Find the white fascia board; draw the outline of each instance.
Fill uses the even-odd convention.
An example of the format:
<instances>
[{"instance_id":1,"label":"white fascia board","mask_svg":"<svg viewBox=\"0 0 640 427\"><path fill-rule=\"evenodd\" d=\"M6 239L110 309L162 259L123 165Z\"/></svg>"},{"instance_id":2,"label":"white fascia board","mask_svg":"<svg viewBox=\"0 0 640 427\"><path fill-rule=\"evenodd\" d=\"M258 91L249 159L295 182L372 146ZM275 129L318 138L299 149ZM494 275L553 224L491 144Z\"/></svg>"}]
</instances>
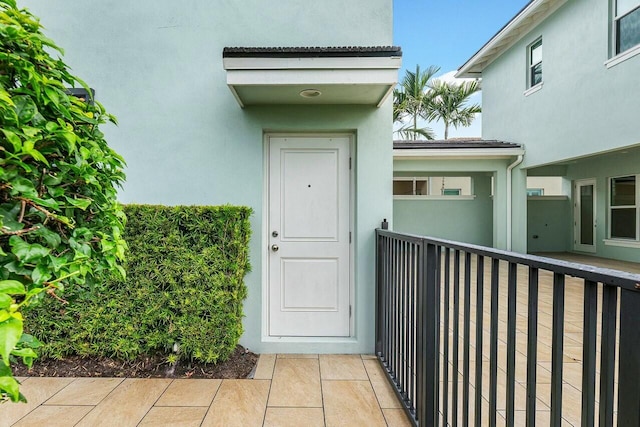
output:
<instances>
[{"instance_id":1,"label":"white fascia board","mask_svg":"<svg viewBox=\"0 0 640 427\"><path fill-rule=\"evenodd\" d=\"M330 57L308 58L272 58L233 57L229 58L223 58L223 65L225 70L262 70L313 69L355 69L359 70L376 69L389 69L398 70L401 66L401 57Z\"/></svg>"},{"instance_id":2,"label":"white fascia board","mask_svg":"<svg viewBox=\"0 0 640 427\"><path fill-rule=\"evenodd\" d=\"M504 159L526 154L524 148L470 148L468 149L395 149L393 155L394 159L399 160L406 159L429 158L439 158L462 159L468 158L481 159Z\"/></svg>"},{"instance_id":3,"label":"white fascia board","mask_svg":"<svg viewBox=\"0 0 640 427\"><path fill-rule=\"evenodd\" d=\"M456 78L481 78L482 70L516 43L533 28L543 21L568 0L534 0L515 17L497 34L460 68L455 75ZM480 66L480 70L476 69Z\"/></svg>"},{"instance_id":4,"label":"white fascia board","mask_svg":"<svg viewBox=\"0 0 640 427\"><path fill-rule=\"evenodd\" d=\"M396 69L370 69L366 70L360 69L284 69L250 70L244 69L240 70L227 70L227 84L241 86L269 85L270 86L303 84L332 85L348 84L383 85L396 85L398 77Z\"/></svg>"}]
</instances>

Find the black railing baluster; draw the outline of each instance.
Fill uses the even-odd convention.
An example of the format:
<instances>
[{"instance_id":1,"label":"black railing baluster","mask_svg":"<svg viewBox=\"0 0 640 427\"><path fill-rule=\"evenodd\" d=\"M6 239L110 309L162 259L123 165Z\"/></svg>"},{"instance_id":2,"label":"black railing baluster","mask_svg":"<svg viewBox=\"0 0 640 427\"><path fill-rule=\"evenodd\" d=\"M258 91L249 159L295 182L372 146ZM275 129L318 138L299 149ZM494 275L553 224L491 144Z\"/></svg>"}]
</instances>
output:
<instances>
[{"instance_id":1,"label":"black railing baluster","mask_svg":"<svg viewBox=\"0 0 640 427\"><path fill-rule=\"evenodd\" d=\"M450 312L450 279L451 271L450 267L451 261L451 253L449 248L445 248L444 298L443 305L444 312L443 339L443 358L444 362L443 371L443 391L442 395L443 411L443 425L447 426L449 422L449 416L448 412L449 404L449 362Z\"/></svg>"},{"instance_id":2,"label":"black railing baluster","mask_svg":"<svg viewBox=\"0 0 640 427\"><path fill-rule=\"evenodd\" d=\"M600 404L599 425L602 427L613 427L614 396L615 360L615 353L617 317L617 303L618 289L613 286L604 285L603 289L602 306L601 358L600 375Z\"/></svg>"},{"instance_id":3,"label":"black railing baluster","mask_svg":"<svg viewBox=\"0 0 640 427\"><path fill-rule=\"evenodd\" d=\"M516 307L518 300L517 270L521 264L529 268L527 300L527 331L526 426L535 427L539 301L539 269L553 273L551 365L551 425L560 425L563 420L562 398L563 374L565 280L568 275L584 280L584 296L582 382L582 426L593 425L597 415L600 426L612 426L614 419L614 393L618 391L618 425L640 425L640 385L636 378L640 375L640 330L634 325L640 305L640 275L582 266L570 263L441 240L376 230L375 351L384 370L414 427L459 425L495 426L497 421L498 349L501 316L500 269L503 261L508 262L506 350L506 425L513 425L515 420ZM491 282L489 320L489 395L483 394L484 331L484 257L491 259ZM472 293L471 274L473 257L476 257L475 378L471 378L471 329ZM600 373L596 372L597 314L597 293L601 283L603 287L601 352ZM470 416L471 381L475 381L474 422ZM484 398L489 402L488 425L482 417ZM600 391L600 411L595 413L596 385ZM460 276L462 267L464 271L463 296L460 295ZM615 372L618 352L620 372ZM464 251L464 268L460 261ZM464 300L461 314L460 297ZM618 299L620 304L618 321Z\"/></svg>"},{"instance_id":4,"label":"black railing baluster","mask_svg":"<svg viewBox=\"0 0 640 427\"><path fill-rule=\"evenodd\" d=\"M552 339L552 344L551 351L552 355L551 386L551 424L555 426L561 425L562 419L563 365L563 349L564 327L564 306L565 276L560 273L553 273Z\"/></svg>"},{"instance_id":5,"label":"black railing baluster","mask_svg":"<svg viewBox=\"0 0 640 427\"><path fill-rule=\"evenodd\" d=\"M582 408L581 423L583 427L593 426L595 422L595 390L596 368L596 348L597 326L597 283L592 281L584 281L583 330L583 349L582 372Z\"/></svg>"},{"instance_id":6,"label":"black railing baluster","mask_svg":"<svg viewBox=\"0 0 640 427\"><path fill-rule=\"evenodd\" d=\"M483 326L484 270L484 257L479 255L476 262L477 277L476 282L476 347L475 380L475 401L474 408L475 426L478 427L482 426L482 372L483 350L483 335L484 331Z\"/></svg>"},{"instance_id":7,"label":"black railing baluster","mask_svg":"<svg viewBox=\"0 0 640 427\"><path fill-rule=\"evenodd\" d=\"M536 392L537 370L537 345L538 323L538 304L539 282L539 269L532 267L529 268L528 292L528 318L527 341L527 377L526 390L527 394L526 401L526 427L535 427L536 419L536 402L537 396Z\"/></svg>"},{"instance_id":8,"label":"black railing baluster","mask_svg":"<svg viewBox=\"0 0 640 427\"><path fill-rule=\"evenodd\" d=\"M469 426L469 401L470 379L470 336L471 282L471 253L465 251L464 284L464 304L463 343L464 346L463 351L463 400L462 426Z\"/></svg>"},{"instance_id":9,"label":"black railing baluster","mask_svg":"<svg viewBox=\"0 0 640 427\"><path fill-rule=\"evenodd\" d=\"M490 353L489 396L489 425L492 427L496 426L497 404L497 374L498 352L498 305L499 277L500 261L496 258L492 258L491 281L491 297L490 320Z\"/></svg>"},{"instance_id":10,"label":"black railing baluster","mask_svg":"<svg viewBox=\"0 0 640 427\"><path fill-rule=\"evenodd\" d=\"M507 288L508 292L507 299L507 350L506 395L506 426L511 427L514 425L515 417L514 409L515 395L515 364L516 342L516 314L517 292L517 264L513 263L509 263L508 268L508 279Z\"/></svg>"},{"instance_id":11,"label":"black railing baluster","mask_svg":"<svg viewBox=\"0 0 640 427\"><path fill-rule=\"evenodd\" d=\"M460 250L454 250L454 269L453 292L453 330L452 334L453 342L453 350L452 361L453 365L452 382L452 426L457 427L458 423L458 409L459 405L458 380L459 374L458 370L459 354L459 325L460 307L459 303L460 297Z\"/></svg>"}]
</instances>

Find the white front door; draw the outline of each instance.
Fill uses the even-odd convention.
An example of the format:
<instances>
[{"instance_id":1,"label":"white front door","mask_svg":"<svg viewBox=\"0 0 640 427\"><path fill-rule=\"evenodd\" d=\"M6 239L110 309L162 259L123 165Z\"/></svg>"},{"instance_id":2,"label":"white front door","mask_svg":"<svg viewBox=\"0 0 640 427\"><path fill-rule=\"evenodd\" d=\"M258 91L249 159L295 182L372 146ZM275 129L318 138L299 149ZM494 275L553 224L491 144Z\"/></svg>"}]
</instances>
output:
<instances>
[{"instance_id":1,"label":"white front door","mask_svg":"<svg viewBox=\"0 0 640 427\"><path fill-rule=\"evenodd\" d=\"M269 263L268 296L269 323L268 330L270 336L350 336L350 139L346 137L269 137L269 223L268 238Z\"/></svg>"},{"instance_id":2,"label":"white front door","mask_svg":"<svg viewBox=\"0 0 640 427\"><path fill-rule=\"evenodd\" d=\"M595 179L589 179L576 181L574 187L574 249L578 251L589 252L596 252L596 183Z\"/></svg>"}]
</instances>

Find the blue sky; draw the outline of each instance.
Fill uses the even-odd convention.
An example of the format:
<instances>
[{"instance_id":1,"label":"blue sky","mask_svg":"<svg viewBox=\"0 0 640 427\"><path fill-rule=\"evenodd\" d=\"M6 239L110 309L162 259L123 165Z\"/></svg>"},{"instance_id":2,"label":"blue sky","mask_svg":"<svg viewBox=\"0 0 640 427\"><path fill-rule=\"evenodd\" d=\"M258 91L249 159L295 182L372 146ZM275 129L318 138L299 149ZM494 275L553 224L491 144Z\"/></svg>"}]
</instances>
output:
<instances>
[{"instance_id":1,"label":"blue sky","mask_svg":"<svg viewBox=\"0 0 640 427\"><path fill-rule=\"evenodd\" d=\"M414 69L417 63L424 69L431 64L442 67L438 76L456 70L491 38L499 30L529 2L529 0L394 0L394 43L403 48L403 67L400 71L400 80L404 75L406 69ZM478 117L470 128L450 129L450 137L480 136L481 117ZM443 138L443 126L439 123L432 123L427 126L433 128L438 138ZM481 103L481 95L473 97L472 102Z\"/></svg>"}]
</instances>

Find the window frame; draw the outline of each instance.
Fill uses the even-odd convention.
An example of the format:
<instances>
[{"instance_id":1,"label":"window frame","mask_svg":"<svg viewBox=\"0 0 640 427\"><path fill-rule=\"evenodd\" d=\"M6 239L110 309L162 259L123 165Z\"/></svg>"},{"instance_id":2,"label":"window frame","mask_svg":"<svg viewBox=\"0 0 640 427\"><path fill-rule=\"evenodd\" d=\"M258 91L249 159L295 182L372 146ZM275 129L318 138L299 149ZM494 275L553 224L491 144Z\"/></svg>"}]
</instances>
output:
<instances>
[{"instance_id":1,"label":"window frame","mask_svg":"<svg viewBox=\"0 0 640 427\"><path fill-rule=\"evenodd\" d=\"M542 36L540 36L527 46L527 91L531 91L531 89L538 88L542 87L544 81L543 74L543 43ZM533 53L534 49L540 47L541 51L540 57L540 61L533 63ZM540 64L540 81L534 84L534 67L538 66Z\"/></svg>"},{"instance_id":2,"label":"window frame","mask_svg":"<svg viewBox=\"0 0 640 427\"><path fill-rule=\"evenodd\" d=\"M608 178L607 203L607 240L611 242L627 242L640 244L640 174L625 174L623 175L613 176ZM635 238L616 237L612 236L612 211L619 209L631 209L631 208L635 209ZM628 177L635 177L635 205L627 205L613 206L612 200L613 192L613 184L615 179L620 178L624 178Z\"/></svg>"},{"instance_id":3,"label":"window frame","mask_svg":"<svg viewBox=\"0 0 640 427\"><path fill-rule=\"evenodd\" d=\"M619 50L620 41L619 37L620 35L618 29L620 20L639 10L640 8L640 1L633 7L618 14L618 0L612 0L611 19L611 35L612 33L611 47L612 57L620 56L640 47L640 42L624 50Z\"/></svg>"}]
</instances>

